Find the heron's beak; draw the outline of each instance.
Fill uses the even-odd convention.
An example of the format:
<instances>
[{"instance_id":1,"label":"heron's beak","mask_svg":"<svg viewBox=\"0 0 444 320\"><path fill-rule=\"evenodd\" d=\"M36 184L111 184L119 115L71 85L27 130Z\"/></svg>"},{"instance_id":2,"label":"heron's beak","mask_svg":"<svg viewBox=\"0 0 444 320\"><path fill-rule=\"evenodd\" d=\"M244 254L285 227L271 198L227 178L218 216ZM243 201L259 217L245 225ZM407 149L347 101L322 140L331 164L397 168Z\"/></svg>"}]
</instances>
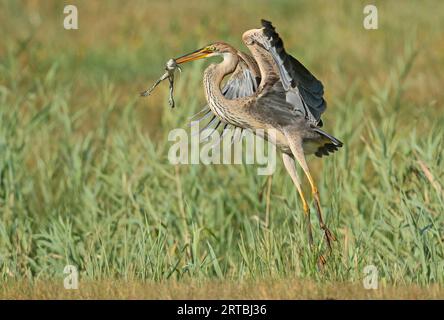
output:
<instances>
[{"instance_id":1,"label":"heron's beak","mask_svg":"<svg viewBox=\"0 0 444 320\"><path fill-rule=\"evenodd\" d=\"M201 49L200 49L193 52L180 57L175 59L175 62L178 64L196 60L207 57L210 54L214 52L210 50L206 47Z\"/></svg>"}]
</instances>

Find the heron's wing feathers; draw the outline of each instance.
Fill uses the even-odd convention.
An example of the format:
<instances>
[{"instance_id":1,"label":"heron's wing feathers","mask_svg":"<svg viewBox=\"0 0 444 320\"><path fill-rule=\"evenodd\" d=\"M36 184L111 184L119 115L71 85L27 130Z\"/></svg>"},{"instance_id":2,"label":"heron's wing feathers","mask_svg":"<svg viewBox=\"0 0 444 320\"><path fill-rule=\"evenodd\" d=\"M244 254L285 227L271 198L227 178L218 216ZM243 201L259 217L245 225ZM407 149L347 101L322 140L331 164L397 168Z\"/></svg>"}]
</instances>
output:
<instances>
[{"instance_id":1,"label":"heron's wing feathers","mask_svg":"<svg viewBox=\"0 0 444 320\"><path fill-rule=\"evenodd\" d=\"M274 122L272 125L284 127L293 123L295 117L304 117L306 113L303 102L300 96L297 92L286 92L281 81L276 81L274 84L265 86L263 91L254 99L254 108L259 109L257 114L261 114L265 120L270 121L271 118Z\"/></svg>"},{"instance_id":2,"label":"heron's wing feathers","mask_svg":"<svg viewBox=\"0 0 444 320\"><path fill-rule=\"evenodd\" d=\"M247 67L250 71L258 84L260 83L261 77L259 67L255 59L250 55L241 51L238 51L237 54L240 59L240 61L244 63L240 67L244 68Z\"/></svg>"},{"instance_id":3,"label":"heron's wing feathers","mask_svg":"<svg viewBox=\"0 0 444 320\"><path fill-rule=\"evenodd\" d=\"M260 82L260 75L258 67L253 58L246 54L239 51L239 61L234 72L232 74L222 89L223 95L228 99L236 99L251 96L257 91L258 85ZM207 105L197 114L202 115L197 121L204 120L212 110Z\"/></svg>"},{"instance_id":4,"label":"heron's wing feathers","mask_svg":"<svg viewBox=\"0 0 444 320\"><path fill-rule=\"evenodd\" d=\"M257 69L257 65L255 65L253 60L247 61L246 54L239 54L239 62L237 65L235 70L223 88L222 92L227 99L233 99L247 97L252 95L256 92L260 78L259 77Z\"/></svg>"},{"instance_id":5,"label":"heron's wing feathers","mask_svg":"<svg viewBox=\"0 0 444 320\"><path fill-rule=\"evenodd\" d=\"M228 99L233 99L249 97L254 95L258 88L258 84L260 83L260 73L257 65L253 58L246 54L238 51L239 61L234 72L232 74L222 89L222 94ZM212 129L211 133L206 135L203 139L209 138L212 133L217 130L222 122L212 111L207 104L202 110L194 116L201 115L197 121L201 122L206 119L211 115L213 115L211 119L199 132L200 133L207 129ZM216 141L214 145L216 145L220 143L225 135L229 132L228 126L236 128L235 136L239 129L242 135L243 129L232 124L225 123L222 130L222 134ZM232 135L232 144L236 140Z\"/></svg>"},{"instance_id":6,"label":"heron's wing feathers","mask_svg":"<svg viewBox=\"0 0 444 320\"><path fill-rule=\"evenodd\" d=\"M262 20L263 31L264 37L257 39L260 43L272 56L279 70L281 82L285 91L292 95L300 95L302 99L302 103L307 107L310 113L316 121L319 121L321 114L326 110L326 103L323 97L324 91L322 83L296 59L287 53L284 48L282 40L276 32L271 22Z\"/></svg>"}]
</instances>

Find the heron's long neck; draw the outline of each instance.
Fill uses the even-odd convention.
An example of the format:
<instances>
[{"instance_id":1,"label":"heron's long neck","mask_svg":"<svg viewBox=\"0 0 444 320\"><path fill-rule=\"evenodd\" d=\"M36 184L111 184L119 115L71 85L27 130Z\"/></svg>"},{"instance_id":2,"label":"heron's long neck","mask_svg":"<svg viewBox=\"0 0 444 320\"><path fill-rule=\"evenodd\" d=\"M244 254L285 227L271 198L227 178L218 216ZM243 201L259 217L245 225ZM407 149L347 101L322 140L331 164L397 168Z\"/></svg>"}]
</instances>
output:
<instances>
[{"instance_id":1,"label":"heron's long neck","mask_svg":"<svg viewBox=\"0 0 444 320\"><path fill-rule=\"evenodd\" d=\"M220 86L222 81L225 76L233 72L236 67L238 62L238 58L231 54L227 54L222 62L218 64L212 64L205 70L203 79L206 97L208 103L213 112L225 121L230 122L227 118L234 109L229 107L233 105L233 100L228 99L222 94Z\"/></svg>"}]
</instances>

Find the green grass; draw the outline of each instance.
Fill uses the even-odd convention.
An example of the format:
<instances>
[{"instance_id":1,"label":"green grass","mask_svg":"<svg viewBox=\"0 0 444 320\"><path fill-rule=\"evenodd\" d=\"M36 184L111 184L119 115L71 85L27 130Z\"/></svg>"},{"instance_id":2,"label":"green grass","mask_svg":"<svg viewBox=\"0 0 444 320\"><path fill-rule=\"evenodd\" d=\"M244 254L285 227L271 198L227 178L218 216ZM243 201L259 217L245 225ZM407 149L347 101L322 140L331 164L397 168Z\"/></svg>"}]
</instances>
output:
<instances>
[{"instance_id":1,"label":"green grass","mask_svg":"<svg viewBox=\"0 0 444 320\"><path fill-rule=\"evenodd\" d=\"M5 33L0 52L0 281L61 278L66 264L78 265L81 279L94 280L118 279L129 280L244 280L302 278L318 281L359 282L364 277L363 268L371 263L378 267L381 284L393 285L444 285L444 195L442 185L444 176L443 49L444 8L440 1L404 2L401 8L396 1L377 1L381 22L378 31L365 31L362 27L362 10L364 3L340 1L328 5L324 2L261 1L249 10L246 2L234 10L236 2L190 3L131 3L121 8L118 1L96 4L78 0L80 29L74 32L62 29L63 3L57 1L44 3L5 1L0 4L0 26ZM138 93L160 75L165 61L212 41L223 40L240 47L242 31L258 26L261 17L270 18L282 35L290 52L301 59L324 83L329 104L324 121L326 130L346 143L339 152L322 160L310 156L309 163L318 183L327 223L338 238L324 273L316 269L317 255L308 251L301 203L279 159L269 199L259 200L258 194L266 178L256 175L256 167L249 165L191 165L175 167L168 162L168 130L187 126L187 118L204 104L201 75L206 63L188 64L176 82L176 109L168 109L166 84L148 99L139 98ZM322 235L313 214L315 240L322 244ZM269 225L265 224L267 201L270 207ZM209 13L217 8L219 16L212 20ZM31 19L39 11L40 24ZM160 18L171 12L171 20Z\"/></svg>"}]
</instances>

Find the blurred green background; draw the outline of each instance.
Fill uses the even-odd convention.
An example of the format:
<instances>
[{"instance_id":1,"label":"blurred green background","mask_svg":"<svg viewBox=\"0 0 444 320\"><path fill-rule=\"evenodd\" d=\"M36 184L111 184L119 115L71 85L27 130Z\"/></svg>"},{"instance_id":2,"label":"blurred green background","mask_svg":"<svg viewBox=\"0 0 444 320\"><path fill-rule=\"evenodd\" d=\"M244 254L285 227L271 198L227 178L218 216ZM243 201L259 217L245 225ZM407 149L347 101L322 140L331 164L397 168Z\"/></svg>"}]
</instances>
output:
<instances>
[{"instance_id":1,"label":"blurred green background","mask_svg":"<svg viewBox=\"0 0 444 320\"><path fill-rule=\"evenodd\" d=\"M363 25L365 1L125 1L0 1L0 265L1 279L62 277L65 264L78 265L82 277L93 279L118 278L151 280L192 278L197 279L231 279L305 277L320 280L361 281L365 265L375 264L384 283L415 283L419 284L444 283L443 151L444 7L443 1L372 1L378 7L379 30L364 30ZM324 117L325 129L346 143L343 149L326 159L309 158L310 167L315 170L328 223L339 239L324 273L316 271L316 255L308 251L299 199L279 160L269 199L259 199L258 194L266 178L257 176L255 166L172 166L167 161L169 129L187 126L187 118L205 104L201 80L206 61L186 65L176 81L176 108L172 111L167 104L167 85L162 85L147 99L137 96L162 74L165 61L215 41L225 41L245 51L240 37L245 30L259 27L261 17L273 21L288 50L299 59L324 83L328 108ZM78 7L79 30L63 29L63 7L71 3ZM321 233L316 231L316 241L322 242Z\"/></svg>"}]
</instances>

